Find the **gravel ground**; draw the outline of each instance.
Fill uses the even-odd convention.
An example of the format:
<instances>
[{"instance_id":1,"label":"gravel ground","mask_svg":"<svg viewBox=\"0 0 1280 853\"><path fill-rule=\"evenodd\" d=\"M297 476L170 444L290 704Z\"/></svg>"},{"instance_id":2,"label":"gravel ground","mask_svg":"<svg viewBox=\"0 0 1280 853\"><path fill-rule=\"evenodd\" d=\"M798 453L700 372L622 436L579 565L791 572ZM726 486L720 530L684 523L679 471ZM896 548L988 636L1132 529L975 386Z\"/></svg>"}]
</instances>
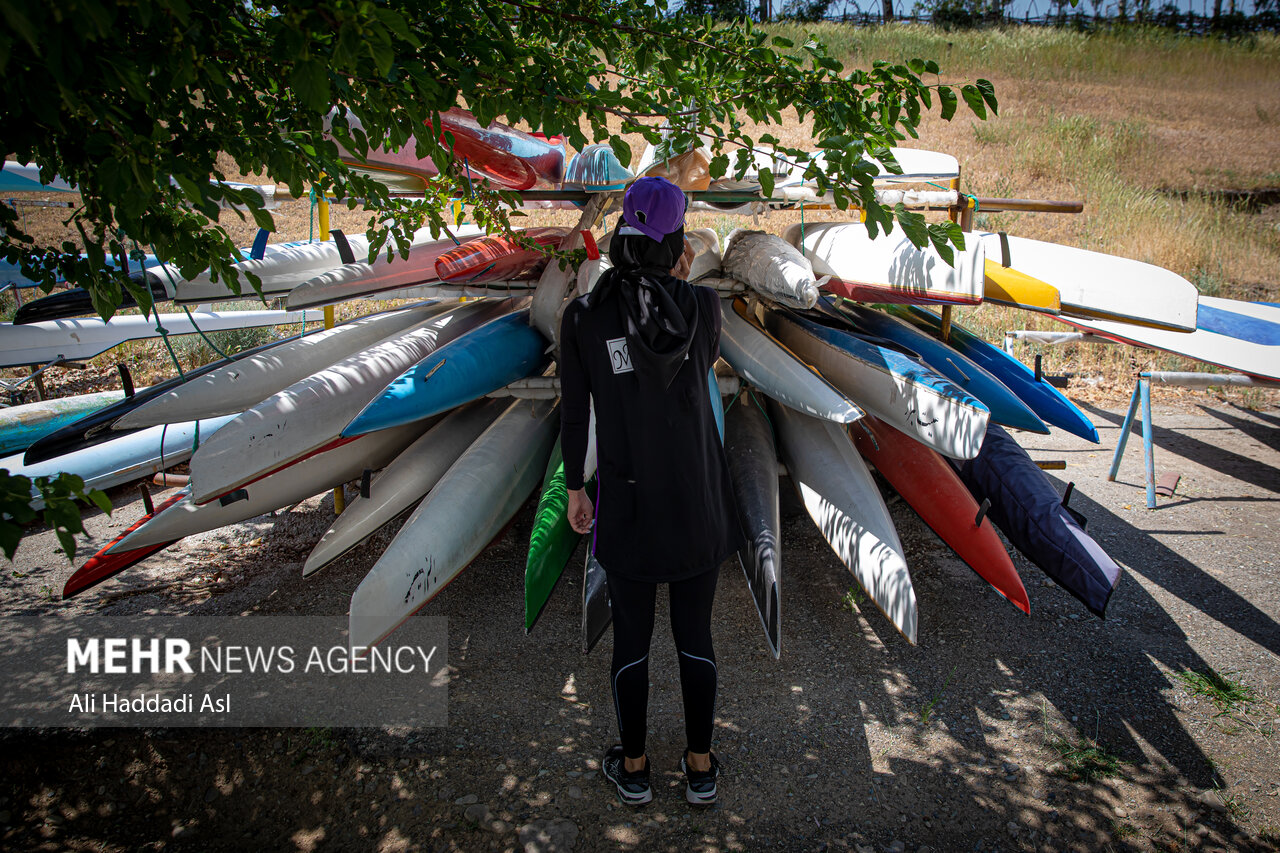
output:
<instances>
[{"instance_id":1,"label":"gravel ground","mask_svg":"<svg viewBox=\"0 0 1280 853\"><path fill-rule=\"evenodd\" d=\"M570 570L531 636L522 633L522 570L530 507L430 607L449 618L450 724L422 730L11 730L0 735L0 839L6 849L702 850L1088 850L1275 849L1280 842L1280 665L1280 429L1280 409L1253 412L1208 401L1156 409L1157 473L1181 472L1177 495L1148 512L1141 487L1141 441L1131 441L1117 483L1104 479L1123 412L1087 406L1103 437L1099 448L1064 435L1023 438L1034 458L1067 460L1054 479L1078 484L1072 504L1090 518L1090 532L1127 568L1103 622L1015 556L1033 603L1029 619L1007 604L953 556L900 501L891 507L908 552L920 609L920 644L909 646L871 605L845 597L852 582L793 500L784 509L783 657L771 659L738 566L725 564L713 619L721 676L715 748L725 767L720 805L702 812L686 806L675 768L684 735L670 634L656 632L650 715L655 802L636 812L619 806L599 775L599 756L614 739L606 641L588 657L579 652L581 573ZM326 496L279 514L192 538L70 603L49 600L71 571L46 532L26 540L2 585L5 615L21 610L234 613L250 608L325 614L344 621L350 594L381 548L367 548L304 583L299 566L332 515ZM1252 689L1254 699L1226 711L1190 691L1178 673L1213 669ZM97 540L107 539L142 513L139 502L121 489L115 516L89 519Z\"/></svg>"}]
</instances>

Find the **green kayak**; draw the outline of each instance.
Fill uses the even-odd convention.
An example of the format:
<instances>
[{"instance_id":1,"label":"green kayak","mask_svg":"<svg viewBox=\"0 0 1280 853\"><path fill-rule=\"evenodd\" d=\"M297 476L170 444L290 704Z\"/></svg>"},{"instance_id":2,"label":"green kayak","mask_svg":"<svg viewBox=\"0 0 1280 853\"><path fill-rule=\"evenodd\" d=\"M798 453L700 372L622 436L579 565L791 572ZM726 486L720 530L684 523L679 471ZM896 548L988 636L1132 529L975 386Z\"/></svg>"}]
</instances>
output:
<instances>
[{"instance_id":1,"label":"green kayak","mask_svg":"<svg viewBox=\"0 0 1280 853\"><path fill-rule=\"evenodd\" d=\"M526 632L530 631L540 616L549 598L578 544L581 536L570 528L567 516L567 492L561 446L557 438L548 463L531 535L526 566L525 585L525 612ZM588 493L592 490L588 483Z\"/></svg>"}]
</instances>

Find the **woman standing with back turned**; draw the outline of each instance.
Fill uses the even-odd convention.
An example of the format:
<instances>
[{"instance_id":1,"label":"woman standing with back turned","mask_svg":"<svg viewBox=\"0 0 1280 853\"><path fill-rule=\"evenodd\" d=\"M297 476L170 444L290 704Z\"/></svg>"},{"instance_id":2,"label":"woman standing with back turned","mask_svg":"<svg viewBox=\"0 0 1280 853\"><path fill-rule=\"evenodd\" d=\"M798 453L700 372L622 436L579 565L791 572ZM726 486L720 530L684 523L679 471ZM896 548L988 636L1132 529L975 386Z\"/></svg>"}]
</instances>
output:
<instances>
[{"instance_id":1,"label":"woman standing with back turned","mask_svg":"<svg viewBox=\"0 0 1280 853\"><path fill-rule=\"evenodd\" d=\"M711 750L717 673L709 625L719 564L743 545L722 445L718 437L709 398L708 373L718 355L720 312L717 293L682 280L688 269L684 235L685 194L662 178L641 178L630 187L624 199L623 219L608 248L613 267L602 275L592 293L574 300L565 310L561 330L562 438L571 525L581 534L596 526L590 547L607 575L614 630L611 682L621 742L606 753L601 769L626 805L651 802L650 765L645 753L649 650L658 584L669 585L672 629L678 654L688 744L679 764L686 777L686 800L699 805L715 803L718 764ZM598 487L594 506L582 486L589 425L589 396L597 417Z\"/></svg>"}]
</instances>

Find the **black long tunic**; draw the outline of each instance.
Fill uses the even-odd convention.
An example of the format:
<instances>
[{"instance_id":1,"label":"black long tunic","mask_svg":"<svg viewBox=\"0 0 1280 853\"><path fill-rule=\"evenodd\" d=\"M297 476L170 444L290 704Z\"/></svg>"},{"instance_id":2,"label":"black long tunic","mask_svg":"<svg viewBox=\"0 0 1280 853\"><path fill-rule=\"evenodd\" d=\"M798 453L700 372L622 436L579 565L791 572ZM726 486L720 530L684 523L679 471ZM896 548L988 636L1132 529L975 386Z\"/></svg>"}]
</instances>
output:
<instances>
[{"instance_id":1,"label":"black long tunic","mask_svg":"<svg viewBox=\"0 0 1280 853\"><path fill-rule=\"evenodd\" d=\"M595 403L599 491L594 495L596 522L592 548L605 570L636 581L667 582L686 579L713 568L742 546L743 541L722 444L718 436L709 397L708 372L718 355L720 312L718 295L710 288L696 287L700 318L686 358L665 393L652 382L640 383L628 356L625 330L612 295L590 309L585 296L575 300L564 311L561 330L562 449L568 489L582 488L589 424L589 396ZM693 287L679 280L675 286Z\"/></svg>"}]
</instances>

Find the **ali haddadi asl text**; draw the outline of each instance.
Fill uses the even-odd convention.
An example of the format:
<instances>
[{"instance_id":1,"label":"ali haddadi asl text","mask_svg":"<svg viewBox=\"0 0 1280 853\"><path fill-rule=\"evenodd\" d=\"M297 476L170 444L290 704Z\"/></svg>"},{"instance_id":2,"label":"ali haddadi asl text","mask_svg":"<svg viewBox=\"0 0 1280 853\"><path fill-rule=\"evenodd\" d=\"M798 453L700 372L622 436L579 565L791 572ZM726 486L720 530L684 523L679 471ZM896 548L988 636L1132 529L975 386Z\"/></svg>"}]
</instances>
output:
<instances>
[{"instance_id":1,"label":"ali haddadi asl text","mask_svg":"<svg viewBox=\"0 0 1280 853\"><path fill-rule=\"evenodd\" d=\"M202 713L227 714L231 709L231 694L216 695L204 694L197 705L193 693L183 693L176 697L164 696L158 693L130 696L114 693L76 693L71 699L68 713L94 714L179 714Z\"/></svg>"}]
</instances>

